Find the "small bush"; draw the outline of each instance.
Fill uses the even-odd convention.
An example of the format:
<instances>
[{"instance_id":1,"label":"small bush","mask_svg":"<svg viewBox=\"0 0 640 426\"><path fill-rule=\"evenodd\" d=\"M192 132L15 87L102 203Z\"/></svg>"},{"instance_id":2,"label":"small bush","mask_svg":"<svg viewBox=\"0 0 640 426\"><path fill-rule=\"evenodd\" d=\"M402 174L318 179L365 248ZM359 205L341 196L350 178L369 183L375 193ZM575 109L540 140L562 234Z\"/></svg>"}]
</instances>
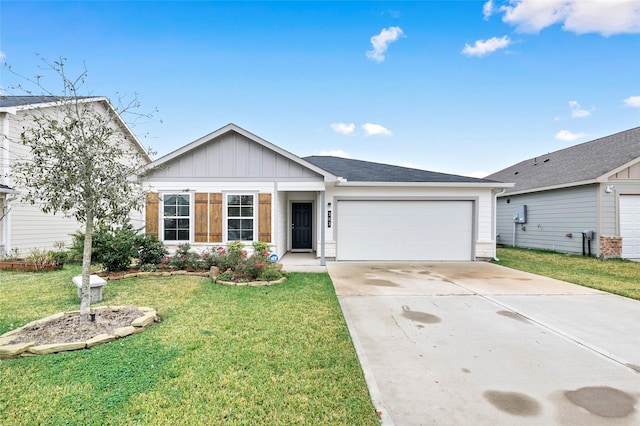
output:
<instances>
[{"instance_id":1,"label":"small bush","mask_svg":"<svg viewBox=\"0 0 640 426\"><path fill-rule=\"evenodd\" d=\"M197 253L191 251L191 247L189 243L186 243L179 245L177 250L175 254L169 258L165 265L169 268L180 270L195 269L199 269L200 263L200 255Z\"/></svg>"},{"instance_id":2,"label":"small bush","mask_svg":"<svg viewBox=\"0 0 640 426\"><path fill-rule=\"evenodd\" d=\"M25 261L34 265L37 270L41 270L50 265L54 264L52 252L38 249L32 249L29 254L25 259Z\"/></svg>"},{"instance_id":3,"label":"small bush","mask_svg":"<svg viewBox=\"0 0 640 426\"><path fill-rule=\"evenodd\" d=\"M254 253L258 252L256 253L268 252L270 248L268 244L264 242L260 241L255 241L257 242L253 242L253 245Z\"/></svg>"},{"instance_id":4,"label":"small bush","mask_svg":"<svg viewBox=\"0 0 640 426\"><path fill-rule=\"evenodd\" d=\"M138 234L131 224L126 224L121 227L117 228L106 226L98 226L93 234L92 243L92 261L101 263L106 270L110 272L124 271L130 267L132 259L138 257ZM84 233L77 232L73 235L74 239L71 249L74 256L81 259L84 246Z\"/></svg>"},{"instance_id":5,"label":"small bush","mask_svg":"<svg viewBox=\"0 0 640 426\"><path fill-rule=\"evenodd\" d=\"M139 236L138 261L138 265L145 265L147 264L156 265L160 264L169 253L162 242L158 240L156 236Z\"/></svg>"}]
</instances>

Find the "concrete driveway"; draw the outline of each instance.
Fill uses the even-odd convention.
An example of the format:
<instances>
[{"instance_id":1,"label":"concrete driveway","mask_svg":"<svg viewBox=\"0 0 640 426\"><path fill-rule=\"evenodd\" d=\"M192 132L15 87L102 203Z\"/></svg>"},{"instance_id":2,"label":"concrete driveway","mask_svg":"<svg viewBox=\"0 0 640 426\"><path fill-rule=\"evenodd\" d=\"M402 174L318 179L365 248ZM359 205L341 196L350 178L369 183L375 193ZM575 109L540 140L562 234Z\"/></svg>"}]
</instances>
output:
<instances>
[{"instance_id":1,"label":"concrete driveway","mask_svg":"<svg viewBox=\"0 0 640 426\"><path fill-rule=\"evenodd\" d=\"M327 266L353 339L376 409L381 412L383 425L639 425L640 419L640 302L563 282L482 262L466 263L375 263L329 262Z\"/></svg>"}]
</instances>

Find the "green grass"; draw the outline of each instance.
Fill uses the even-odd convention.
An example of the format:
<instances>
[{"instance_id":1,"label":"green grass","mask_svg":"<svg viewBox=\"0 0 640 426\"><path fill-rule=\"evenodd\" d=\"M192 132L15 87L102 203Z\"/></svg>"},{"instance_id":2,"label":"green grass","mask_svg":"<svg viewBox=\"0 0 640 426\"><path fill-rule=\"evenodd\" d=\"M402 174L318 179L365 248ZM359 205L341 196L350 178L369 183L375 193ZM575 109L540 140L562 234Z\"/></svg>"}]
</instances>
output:
<instances>
[{"instance_id":1,"label":"green grass","mask_svg":"<svg viewBox=\"0 0 640 426\"><path fill-rule=\"evenodd\" d=\"M500 260L495 263L515 269L526 271L600 290L640 300L640 263L621 259L602 259L563 254L555 252L504 247L506 248L498 248L497 256Z\"/></svg>"},{"instance_id":2,"label":"green grass","mask_svg":"<svg viewBox=\"0 0 640 426\"><path fill-rule=\"evenodd\" d=\"M219 286L206 279L187 277L152 278L111 282L104 288L102 305L130 304L155 307L164 320L145 332L88 350L0 361L0 417L2 425L25 424L217 424L242 425L265 424L284 425L299 424L372 425L379 424L328 274L290 274L289 282L270 287L233 287ZM79 304L71 278L80 272L76 266L59 271L39 274L0 271L0 334L55 312L78 309Z\"/></svg>"}]
</instances>

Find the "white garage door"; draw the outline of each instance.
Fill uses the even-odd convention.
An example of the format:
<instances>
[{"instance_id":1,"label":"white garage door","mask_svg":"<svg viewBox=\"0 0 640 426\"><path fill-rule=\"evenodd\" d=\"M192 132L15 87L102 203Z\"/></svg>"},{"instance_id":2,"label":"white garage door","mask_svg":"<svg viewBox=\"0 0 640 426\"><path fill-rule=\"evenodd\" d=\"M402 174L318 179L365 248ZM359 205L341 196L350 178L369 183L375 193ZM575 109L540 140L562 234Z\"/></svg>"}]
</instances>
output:
<instances>
[{"instance_id":1,"label":"white garage door","mask_svg":"<svg viewBox=\"0 0 640 426\"><path fill-rule=\"evenodd\" d=\"M620 234L622 238L622 257L632 259L640 258L640 195L620 195Z\"/></svg>"},{"instance_id":2,"label":"white garage door","mask_svg":"<svg viewBox=\"0 0 640 426\"><path fill-rule=\"evenodd\" d=\"M336 227L337 260L440 260L444 261L457 260L472 261L473 221L473 203L469 201L368 201L344 200L338 202Z\"/></svg>"}]
</instances>

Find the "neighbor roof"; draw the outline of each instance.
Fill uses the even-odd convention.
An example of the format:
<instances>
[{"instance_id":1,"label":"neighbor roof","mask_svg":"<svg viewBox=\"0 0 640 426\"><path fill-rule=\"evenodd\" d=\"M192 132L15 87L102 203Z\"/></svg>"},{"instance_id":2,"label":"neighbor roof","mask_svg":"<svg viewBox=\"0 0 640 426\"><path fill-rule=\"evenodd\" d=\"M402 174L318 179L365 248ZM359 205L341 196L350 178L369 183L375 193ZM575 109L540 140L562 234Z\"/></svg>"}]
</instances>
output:
<instances>
[{"instance_id":1,"label":"neighbor roof","mask_svg":"<svg viewBox=\"0 0 640 426\"><path fill-rule=\"evenodd\" d=\"M423 182L446 183L494 183L494 181L483 179L440 173L417 169L372 162L329 156L310 156L303 159L335 175L343 178L348 181L367 182Z\"/></svg>"},{"instance_id":2,"label":"neighbor roof","mask_svg":"<svg viewBox=\"0 0 640 426\"><path fill-rule=\"evenodd\" d=\"M40 104L47 103L52 103L72 99L72 97L58 96L0 96L0 108L6 108ZM81 99L95 98L97 97L86 97L80 96Z\"/></svg>"},{"instance_id":3,"label":"neighbor roof","mask_svg":"<svg viewBox=\"0 0 640 426\"><path fill-rule=\"evenodd\" d=\"M0 193L9 193L13 191L10 187L3 184L0 184Z\"/></svg>"},{"instance_id":4,"label":"neighbor roof","mask_svg":"<svg viewBox=\"0 0 640 426\"><path fill-rule=\"evenodd\" d=\"M514 182L515 186L506 190L507 193L522 192L583 184L594 183L605 178L616 170L640 160L640 126L625 131L557 151L545 154L526 160L487 176L487 178L504 182Z\"/></svg>"},{"instance_id":5,"label":"neighbor roof","mask_svg":"<svg viewBox=\"0 0 640 426\"><path fill-rule=\"evenodd\" d=\"M116 118L120 124L131 136L134 143L142 154L146 161L150 163L151 159L148 153L120 115L111 104L107 97L99 96L30 96L4 96L0 95L0 112L15 114L19 111L54 106L77 98L83 102L102 102L106 104L108 109L114 112Z\"/></svg>"}]
</instances>

